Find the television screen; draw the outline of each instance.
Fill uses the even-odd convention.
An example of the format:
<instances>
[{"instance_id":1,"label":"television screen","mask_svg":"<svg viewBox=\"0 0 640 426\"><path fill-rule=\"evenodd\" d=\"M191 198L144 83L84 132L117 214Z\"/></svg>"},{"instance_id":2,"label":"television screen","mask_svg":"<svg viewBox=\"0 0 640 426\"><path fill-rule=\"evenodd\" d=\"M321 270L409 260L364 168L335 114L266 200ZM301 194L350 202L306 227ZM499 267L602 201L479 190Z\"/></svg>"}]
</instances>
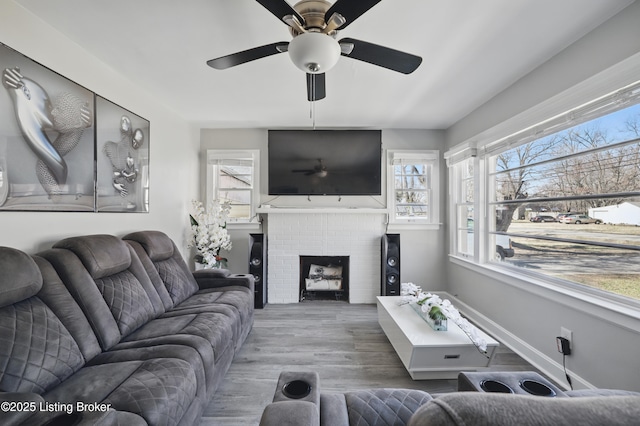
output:
<instances>
[{"instance_id":1,"label":"television screen","mask_svg":"<svg viewBox=\"0 0 640 426\"><path fill-rule=\"evenodd\" d=\"M270 130L268 134L268 186L270 195L381 195L381 161L382 155L381 130Z\"/></svg>"}]
</instances>

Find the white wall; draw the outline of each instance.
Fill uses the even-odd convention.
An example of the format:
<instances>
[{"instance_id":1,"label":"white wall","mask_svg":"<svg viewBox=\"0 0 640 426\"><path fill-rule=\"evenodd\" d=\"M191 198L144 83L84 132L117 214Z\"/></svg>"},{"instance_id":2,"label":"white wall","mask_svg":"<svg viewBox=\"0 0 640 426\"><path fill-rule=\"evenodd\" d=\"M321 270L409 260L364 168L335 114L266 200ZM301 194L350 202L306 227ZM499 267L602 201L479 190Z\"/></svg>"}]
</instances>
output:
<instances>
[{"instance_id":1,"label":"white wall","mask_svg":"<svg viewBox=\"0 0 640 426\"><path fill-rule=\"evenodd\" d=\"M450 262L448 269L449 292L471 306L486 325L498 337L526 356L558 381L565 384L561 355L557 352L555 338L560 332L560 326L573 330L573 354L567 358L567 367L577 387L594 386L606 388L619 388L640 391L640 372L637 355L640 351L640 313L634 309L625 310L619 307L614 312L600 300L584 296L580 299L568 296L543 280L537 283L513 275L466 267L462 262ZM452 147L459 143L477 140L484 141L502 137L599 96L640 78L640 2L636 2L625 10L513 85L451 128L447 133L447 147Z\"/></svg>"},{"instance_id":2,"label":"white wall","mask_svg":"<svg viewBox=\"0 0 640 426\"><path fill-rule=\"evenodd\" d=\"M306 196L298 197L294 196L280 197L269 196L267 186L267 129L201 129L201 153L200 157L202 181L204 182L207 149L259 149L261 153L261 202L282 207L307 207L311 209L322 207L355 207L382 208L386 207L386 192L383 183L383 194L379 197L343 197L339 202L339 197L329 196L312 196L309 201ZM402 282L411 281L417 284L422 284L425 290L441 290L445 288L445 248L446 234L443 226L438 230L400 230L394 229L390 232L401 234L401 248ZM439 149L443 154L444 132L428 130L382 129L382 149ZM241 229L235 228L230 231L233 247L228 255L230 268L233 272L246 273L248 266L248 233L262 231L258 229ZM446 190L441 186L440 201L441 208L440 217L445 217L445 208ZM445 167L443 161L441 165L440 183L445 181ZM204 197L204 188L201 188L201 197ZM387 177L384 169L382 176Z\"/></svg>"},{"instance_id":3,"label":"white wall","mask_svg":"<svg viewBox=\"0 0 640 426\"><path fill-rule=\"evenodd\" d=\"M149 120L150 126L150 213L130 214L88 213L0 212L0 245L15 247L30 253L49 248L52 243L64 237L94 233L108 233L120 236L132 231L146 229L156 229L167 232L184 251L188 201L196 196L199 183L197 174L199 141L198 132L176 113L158 104L151 94L143 92L129 82L127 77L103 63L70 41L61 34L11 1L2 1L0 8L0 41L54 71Z\"/></svg>"}]
</instances>

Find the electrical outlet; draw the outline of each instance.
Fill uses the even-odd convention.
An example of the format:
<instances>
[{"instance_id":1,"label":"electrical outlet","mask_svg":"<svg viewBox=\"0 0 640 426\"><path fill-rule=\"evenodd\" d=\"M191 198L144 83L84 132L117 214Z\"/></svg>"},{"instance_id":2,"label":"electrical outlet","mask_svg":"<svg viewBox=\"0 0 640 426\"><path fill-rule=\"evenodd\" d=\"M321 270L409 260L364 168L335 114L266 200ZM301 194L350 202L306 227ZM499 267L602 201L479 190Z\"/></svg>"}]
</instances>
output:
<instances>
[{"instance_id":1,"label":"electrical outlet","mask_svg":"<svg viewBox=\"0 0 640 426\"><path fill-rule=\"evenodd\" d=\"M572 331L564 327L561 327L560 332L560 336L568 340L569 341L570 349L573 349L572 332Z\"/></svg>"}]
</instances>

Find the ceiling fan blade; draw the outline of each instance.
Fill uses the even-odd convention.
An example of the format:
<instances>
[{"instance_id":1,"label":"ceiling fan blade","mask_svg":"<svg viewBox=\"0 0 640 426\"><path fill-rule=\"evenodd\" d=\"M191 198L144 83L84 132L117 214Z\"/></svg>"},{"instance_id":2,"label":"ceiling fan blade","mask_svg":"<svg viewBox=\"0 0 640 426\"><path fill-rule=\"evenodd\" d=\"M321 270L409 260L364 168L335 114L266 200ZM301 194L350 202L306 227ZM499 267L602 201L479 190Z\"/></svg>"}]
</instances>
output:
<instances>
[{"instance_id":1,"label":"ceiling fan blade","mask_svg":"<svg viewBox=\"0 0 640 426\"><path fill-rule=\"evenodd\" d=\"M292 15L297 18L300 23L304 25L304 18L297 13L285 0L255 0L277 17L279 21L283 22L283 18L288 15Z\"/></svg>"},{"instance_id":2,"label":"ceiling fan blade","mask_svg":"<svg viewBox=\"0 0 640 426\"><path fill-rule=\"evenodd\" d=\"M409 74L416 70L422 61L421 57L378 45L350 38L341 39L339 43L346 43L353 44L353 50L349 53L341 53L344 56L372 64L405 74Z\"/></svg>"},{"instance_id":3,"label":"ceiling fan blade","mask_svg":"<svg viewBox=\"0 0 640 426\"><path fill-rule=\"evenodd\" d=\"M207 61L208 65L216 69L222 70L248 62L284 52L287 52L288 42L279 42L246 50Z\"/></svg>"},{"instance_id":4,"label":"ceiling fan blade","mask_svg":"<svg viewBox=\"0 0 640 426\"><path fill-rule=\"evenodd\" d=\"M328 21L334 13L338 13L346 19L346 23L339 28L344 29L345 28L354 21L371 8L382 0L337 0L328 10L325 15L325 21Z\"/></svg>"},{"instance_id":5,"label":"ceiling fan blade","mask_svg":"<svg viewBox=\"0 0 640 426\"><path fill-rule=\"evenodd\" d=\"M326 94L325 73L317 74L313 74L307 73L307 91L308 101L313 102L325 98Z\"/></svg>"}]
</instances>

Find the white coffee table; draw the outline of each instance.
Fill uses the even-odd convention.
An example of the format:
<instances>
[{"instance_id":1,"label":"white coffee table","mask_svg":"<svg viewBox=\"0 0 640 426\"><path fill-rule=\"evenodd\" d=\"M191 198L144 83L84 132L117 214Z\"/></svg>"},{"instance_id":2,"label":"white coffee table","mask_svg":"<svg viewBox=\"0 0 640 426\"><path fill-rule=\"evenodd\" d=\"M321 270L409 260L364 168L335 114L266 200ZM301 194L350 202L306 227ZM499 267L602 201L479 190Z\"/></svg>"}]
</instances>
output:
<instances>
[{"instance_id":1,"label":"white coffee table","mask_svg":"<svg viewBox=\"0 0 640 426\"><path fill-rule=\"evenodd\" d=\"M400 305L401 296L377 296L378 320L383 330L409 373L414 380L437 379L455 379L460 371L476 371L488 367L492 356L499 343L485 333L479 330L480 335L484 337L488 344L486 356L478 351L467 335L455 324L449 320L447 331L434 331L408 304Z\"/></svg>"}]
</instances>

